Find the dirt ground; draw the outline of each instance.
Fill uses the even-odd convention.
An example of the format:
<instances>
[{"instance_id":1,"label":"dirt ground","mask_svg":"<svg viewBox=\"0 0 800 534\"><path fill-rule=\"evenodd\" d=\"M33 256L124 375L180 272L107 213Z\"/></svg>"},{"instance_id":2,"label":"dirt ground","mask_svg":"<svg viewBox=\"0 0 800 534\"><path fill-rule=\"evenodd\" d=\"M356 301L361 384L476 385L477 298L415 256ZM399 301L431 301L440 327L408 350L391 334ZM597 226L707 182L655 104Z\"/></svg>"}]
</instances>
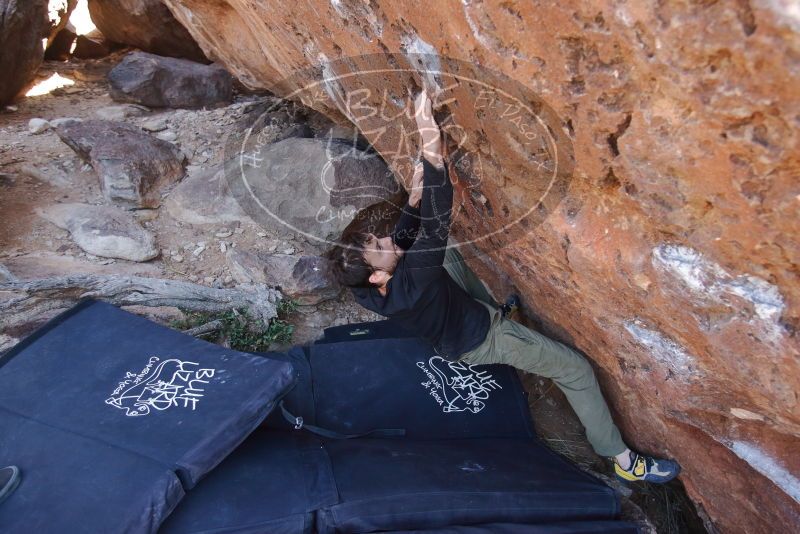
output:
<instances>
[{"instance_id":1,"label":"dirt ground","mask_svg":"<svg viewBox=\"0 0 800 534\"><path fill-rule=\"evenodd\" d=\"M281 232L247 223L237 227L222 228L218 225L190 225L175 219L164 209L138 210L135 215L156 237L163 254L143 264L88 255L70 240L68 233L39 217L36 212L59 202L102 203L102 197L97 176L50 130L36 135L29 133L28 123L31 118L55 119L60 117L95 118L98 109L116 104L109 96L105 74L120 58L124 51L100 60L73 60L67 63L45 61L38 78L45 79L55 73L75 83L44 95L25 98L0 113L0 262L20 279L31 279L74 273L121 274L185 280L221 288L232 283L223 249L234 247L256 251L292 248L296 253L320 254L314 243L281 237ZM152 110L126 120L136 125L155 118L164 118L189 161L188 172L200 172L222 162L224 139L248 108L266 96L240 93L232 105L215 109L191 110ZM550 446L585 469L603 475L613 474L610 463L594 454L584 436L582 427L559 390L548 380L526 375L524 381L538 434ZM663 488L638 488L632 492L620 486L625 496L625 517L642 522L645 532L705 532L678 482ZM295 328L292 344L306 344L318 338L326 326L379 319L376 315L357 306L348 292L342 292L339 298L313 306L301 307L288 318ZM181 317L180 310L139 308L135 310L167 325ZM201 242L207 247L200 255L191 254ZM223 230L231 230L230 237L216 237ZM180 263L172 260L178 252L184 259ZM26 332L11 332L12 336L22 336Z\"/></svg>"},{"instance_id":2,"label":"dirt ground","mask_svg":"<svg viewBox=\"0 0 800 534\"><path fill-rule=\"evenodd\" d=\"M225 287L233 284L223 251L235 246L248 251L294 250L296 254L320 254L320 249L312 243L283 236L278 229L263 228L250 221L240 225L206 224L189 224L173 218L165 208L134 211L141 223L156 236L162 252L158 258L145 263L95 257L84 252L69 239L69 234L41 218L36 212L57 203L76 202L99 204L103 201L97 176L51 129L39 134L29 133L28 123L31 118L53 119L65 117L86 119L95 118L98 109L119 104L109 97L105 75L119 60L124 51L99 60L46 61L37 77L43 81L55 73L75 83L43 95L24 98L16 103L16 110L7 108L0 113L0 262L20 279L31 279L70 273L121 274L185 280L212 286ZM231 105L214 109L191 110L155 109L125 120L140 125L155 118L163 119L177 136L175 143L188 157L187 174L198 173L222 163L225 139L248 108L266 98L260 95L238 94ZM312 341L322 332L320 327L376 319L375 315L356 306L349 295L343 292L338 300L326 302L312 308L301 307L293 316L296 343ZM175 319L178 311L162 309L147 312L163 321ZM191 253L202 243L206 249L197 256ZM174 259L176 254L184 259L179 264ZM216 236L231 232L229 238Z\"/></svg>"}]
</instances>

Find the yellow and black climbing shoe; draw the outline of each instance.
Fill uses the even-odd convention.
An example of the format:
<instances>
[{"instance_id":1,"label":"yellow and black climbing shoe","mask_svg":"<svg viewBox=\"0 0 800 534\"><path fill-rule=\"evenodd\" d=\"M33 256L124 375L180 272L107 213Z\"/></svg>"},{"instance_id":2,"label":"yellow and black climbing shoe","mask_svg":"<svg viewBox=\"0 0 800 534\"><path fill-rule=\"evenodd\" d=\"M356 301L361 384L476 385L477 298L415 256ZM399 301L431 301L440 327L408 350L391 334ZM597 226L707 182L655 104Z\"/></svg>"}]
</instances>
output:
<instances>
[{"instance_id":1,"label":"yellow and black climbing shoe","mask_svg":"<svg viewBox=\"0 0 800 534\"><path fill-rule=\"evenodd\" d=\"M641 481L655 483L665 483L676 477L681 471L680 465L676 461L664 459L657 459L629 451L630 465L629 469L623 469L615 459L614 463L615 473L618 479L625 481Z\"/></svg>"}]
</instances>

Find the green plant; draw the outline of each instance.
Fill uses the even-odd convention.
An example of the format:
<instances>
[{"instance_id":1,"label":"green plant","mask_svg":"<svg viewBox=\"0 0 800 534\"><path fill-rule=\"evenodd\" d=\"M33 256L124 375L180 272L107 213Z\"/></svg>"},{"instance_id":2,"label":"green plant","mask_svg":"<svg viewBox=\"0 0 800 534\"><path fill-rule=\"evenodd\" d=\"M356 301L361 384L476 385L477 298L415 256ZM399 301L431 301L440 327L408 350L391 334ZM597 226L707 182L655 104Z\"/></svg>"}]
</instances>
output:
<instances>
[{"instance_id":1,"label":"green plant","mask_svg":"<svg viewBox=\"0 0 800 534\"><path fill-rule=\"evenodd\" d=\"M293 299L289 298L284 298L278 303L277 308L278 318L286 318L297 310L298 306L298 302Z\"/></svg>"},{"instance_id":2,"label":"green plant","mask_svg":"<svg viewBox=\"0 0 800 534\"><path fill-rule=\"evenodd\" d=\"M272 342L287 343L291 340L294 326L279 318L274 318L265 325L261 321L254 319L244 310L231 310L220 317L224 325L221 333L226 336L231 347L237 350L258 352L267 350Z\"/></svg>"},{"instance_id":3,"label":"green plant","mask_svg":"<svg viewBox=\"0 0 800 534\"><path fill-rule=\"evenodd\" d=\"M282 299L277 306L277 312L278 316L272 319L266 324L262 321L253 317L244 309L226 311L220 315L198 312L184 311L185 319L171 322L171 327L178 330L187 330L216 320L222 322L222 326L216 336L216 341L227 339L229 346L234 349L243 351L256 352L267 351L272 343L290 343L294 332L294 326L285 320L297 309L297 303L290 299Z\"/></svg>"},{"instance_id":4,"label":"green plant","mask_svg":"<svg viewBox=\"0 0 800 534\"><path fill-rule=\"evenodd\" d=\"M171 321L169 326L174 329L179 330L186 330L200 326L216 319L214 314L203 312L194 312L181 309L184 316L183 319Z\"/></svg>"}]
</instances>

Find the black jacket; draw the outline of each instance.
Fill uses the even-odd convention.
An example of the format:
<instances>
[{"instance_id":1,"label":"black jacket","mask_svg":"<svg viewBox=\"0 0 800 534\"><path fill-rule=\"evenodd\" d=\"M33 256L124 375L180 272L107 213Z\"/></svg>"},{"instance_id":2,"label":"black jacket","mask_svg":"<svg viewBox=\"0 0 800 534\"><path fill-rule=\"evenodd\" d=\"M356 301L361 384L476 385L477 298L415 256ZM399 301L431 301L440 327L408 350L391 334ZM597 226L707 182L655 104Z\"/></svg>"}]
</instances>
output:
<instances>
[{"instance_id":1,"label":"black jacket","mask_svg":"<svg viewBox=\"0 0 800 534\"><path fill-rule=\"evenodd\" d=\"M464 353L476 348L485 338L490 325L489 311L464 291L449 275L443 266L451 219L453 192L446 163L443 169L438 169L423 157L423 192L419 210L406 204L393 232L393 241L405 251L387 285L387 296L382 296L376 288L352 288L357 303L394 321L403 328L431 342L439 355L449 360L456 360Z\"/></svg>"}]
</instances>

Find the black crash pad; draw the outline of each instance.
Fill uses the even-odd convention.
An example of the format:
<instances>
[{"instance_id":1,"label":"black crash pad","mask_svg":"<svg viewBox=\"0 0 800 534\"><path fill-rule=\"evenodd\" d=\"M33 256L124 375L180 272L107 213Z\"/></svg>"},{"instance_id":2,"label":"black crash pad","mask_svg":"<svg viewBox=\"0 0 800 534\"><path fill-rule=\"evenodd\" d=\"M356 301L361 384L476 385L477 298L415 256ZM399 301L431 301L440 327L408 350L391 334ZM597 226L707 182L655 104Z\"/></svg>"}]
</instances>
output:
<instances>
[{"instance_id":1,"label":"black crash pad","mask_svg":"<svg viewBox=\"0 0 800 534\"><path fill-rule=\"evenodd\" d=\"M350 533L400 530L439 533L489 534L495 526L497 532L553 534L605 532L633 534L630 525L612 520L620 510L616 494L601 482L576 468L533 439L479 439L442 441L393 439L328 440L300 431L279 431L260 429L184 498L161 529L161 534L241 534Z\"/></svg>"},{"instance_id":2,"label":"black crash pad","mask_svg":"<svg viewBox=\"0 0 800 534\"><path fill-rule=\"evenodd\" d=\"M388 339L409 338L418 337L413 333L408 331L399 326L392 320L387 319L381 321L353 323L325 328L323 338L316 344L355 341L361 341L369 339Z\"/></svg>"},{"instance_id":3,"label":"black crash pad","mask_svg":"<svg viewBox=\"0 0 800 534\"><path fill-rule=\"evenodd\" d=\"M244 354L199 341L101 303L85 302L54 320L0 359L0 448L5 463L21 466L23 483L0 507L2 532L154 532L169 514L160 532L165 534L417 531L463 534L490 532L560 534L573 527L575 532L633 532L613 520L620 509L615 492L545 448L533 435L524 394L514 371L501 365L476 368L439 362L427 343L408 337L322 344L259 356ZM247 437L281 398L318 424L345 433L399 426L409 431L404 438L331 440L299 430L260 428Z\"/></svg>"},{"instance_id":4,"label":"black crash pad","mask_svg":"<svg viewBox=\"0 0 800 534\"><path fill-rule=\"evenodd\" d=\"M2 532L152 532L181 496L241 443L294 384L293 367L287 363L233 351L185 335L101 302L85 301L54 319L0 359L0 449L5 463L18 465L23 473L21 485L0 508Z\"/></svg>"},{"instance_id":5,"label":"black crash pad","mask_svg":"<svg viewBox=\"0 0 800 534\"><path fill-rule=\"evenodd\" d=\"M569 521L612 520L619 514L619 499L612 489L570 464L535 439L481 439L429 441L374 439L326 441L340 500L338 504L321 509L318 513L317 525L320 533L367 532L404 529L409 530L461 525L496 523L537 524Z\"/></svg>"},{"instance_id":6,"label":"black crash pad","mask_svg":"<svg viewBox=\"0 0 800 534\"><path fill-rule=\"evenodd\" d=\"M187 495L160 530L161 534L227 533L246 534L300 534L313 532L315 510L339 502L329 461L320 441L314 436L304 432L275 432L260 428Z\"/></svg>"},{"instance_id":7,"label":"black crash pad","mask_svg":"<svg viewBox=\"0 0 800 534\"><path fill-rule=\"evenodd\" d=\"M297 385L285 398L285 406L294 415L302 417L305 424L311 424L342 434L359 434L382 428L403 428L408 439L504 438L521 438L535 436L525 392L514 368L501 365L475 366L447 361L436 355L431 344L421 339L403 337L398 338L315 344L309 347L295 348L282 356L267 354L270 358L283 358L294 366L298 380ZM287 429L292 427L276 412L271 415L266 424L272 428Z\"/></svg>"}]
</instances>

